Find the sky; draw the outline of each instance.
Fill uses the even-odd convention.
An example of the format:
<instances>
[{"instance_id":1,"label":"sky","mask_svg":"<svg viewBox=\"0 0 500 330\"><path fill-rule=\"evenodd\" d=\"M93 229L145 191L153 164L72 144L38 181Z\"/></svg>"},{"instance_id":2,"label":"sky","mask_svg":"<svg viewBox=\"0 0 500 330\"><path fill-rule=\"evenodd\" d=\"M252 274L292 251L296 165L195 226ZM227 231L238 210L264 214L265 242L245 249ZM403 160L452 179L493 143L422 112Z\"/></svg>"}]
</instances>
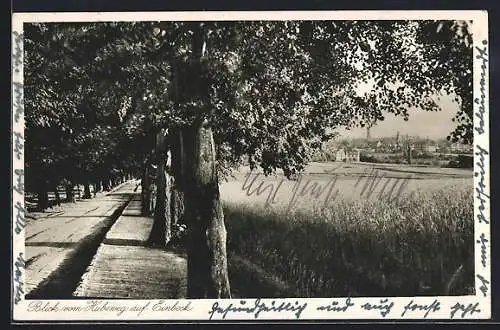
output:
<instances>
[{"instance_id":1,"label":"sky","mask_svg":"<svg viewBox=\"0 0 500 330\"><path fill-rule=\"evenodd\" d=\"M371 138L395 136L399 130L400 135L419 136L423 138L437 139L444 138L453 131L457 124L451 121L460 107L448 97L443 97L439 103L441 111L435 112L431 112L415 109L409 110L409 117L408 121L404 121L402 117L397 117L392 114L385 114L385 120L378 123L370 129ZM362 138L366 137L366 128L354 128L350 130L342 129L338 130L342 138Z\"/></svg>"}]
</instances>

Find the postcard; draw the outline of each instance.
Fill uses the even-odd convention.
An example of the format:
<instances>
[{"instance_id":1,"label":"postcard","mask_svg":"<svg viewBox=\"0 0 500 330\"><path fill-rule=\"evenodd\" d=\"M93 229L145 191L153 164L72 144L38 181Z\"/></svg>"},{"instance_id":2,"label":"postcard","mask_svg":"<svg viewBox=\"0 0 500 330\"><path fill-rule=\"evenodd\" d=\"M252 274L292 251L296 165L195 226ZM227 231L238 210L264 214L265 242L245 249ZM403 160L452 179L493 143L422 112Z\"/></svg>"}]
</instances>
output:
<instances>
[{"instance_id":1,"label":"postcard","mask_svg":"<svg viewBox=\"0 0 500 330\"><path fill-rule=\"evenodd\" d=\"M12 317L14 322L185 321L219 322L280 320L295 321L328 320L466 320L491 318L491 302L488 12L474 11L265 11L14 13L12 17L12 286Z\"/></svg>"}]
</instances>

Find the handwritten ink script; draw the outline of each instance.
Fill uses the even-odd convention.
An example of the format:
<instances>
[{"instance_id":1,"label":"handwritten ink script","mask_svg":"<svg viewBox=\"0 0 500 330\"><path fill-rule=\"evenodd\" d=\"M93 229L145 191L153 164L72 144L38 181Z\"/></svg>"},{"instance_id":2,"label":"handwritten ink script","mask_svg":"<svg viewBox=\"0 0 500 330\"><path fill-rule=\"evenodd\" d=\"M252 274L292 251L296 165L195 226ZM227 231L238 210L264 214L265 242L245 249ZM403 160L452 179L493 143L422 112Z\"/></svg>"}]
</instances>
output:
<instances>
[{"instance_id":1,"label":"handwritten ink script","mask_svg":"<svg viewBox=\"0 0 500 330\"><path fill-rule=\"evenodd\" d=\"M24 88L22 84L18 82L14 82L13 84L14 96L13 101L14 115L14 119L17 124L23 115L24 114L23 95Z\"/></svg>"},{"instance_id":2,"label":"handwritten ink script","mask_svg":"<svg viewBox=\"0 0 500 330\"><path fill-rule=\"evenodd\" d=\"M354 186L357 187L361 182L365 182L362 188L360 195L362 197L369 198L373 193L378 186L382 189L378 193L378 198L385 198L389 200L393 200L400 196L408 184L409 180L411 179L411 175L404 178L388 178L385 173L381 173L376 168L373 168L365 170L364 175L360 176ZM383 185L381 185L381 181L385 181ZM397 191L394 190L398 187Z\"/></svg>"},{"instance_id":3,"label":"handwritten ink script","mask_svg":"<svg viewBox=\"0 0 500 330\"><path fill-rule=\"evenodd\" d=\"M22 169L16 169L15 168L14 173L16 177L15 181L15 185L13 186L14 192L15 190L18 194L23 195L24 191L24 170Z\"/></svg>"},{"instance_id":4,"label":"handwritten ink script","mask_svg":"<svg viewBox=\"0 0 500 330\"><path fill-rule=\"evenodd\" d=\"M483 47L475 47L479 53L475 58L481 60L481 71L480 76L481 74L480 85L480 98L475 98L474 102L479 105L479 111L475 114L479 119L479 125L475 127L476 132L480 135L486 133L484 128L485 124L484 117L486 111L485 107L486 99L486 90L485 92L487 82L486 78L486 74L488 69L488 62L487 41L483 39L482 43Z\"/></svg>"},{"instance_id":5,"label":"handwritten ink script","mask_svg":"<svg viewBox=\"0 0 500 330\"><path fill-rule=\"evenodd\" d=\"M481 237L477 240L476 241L477 244L480 244L481 252L481 264L484 269L487 265L487 244L489 241L486 237L484 233L483 233L479 236Z\"/></svg>"},{"instance_id":6,"label":"handwritten ink script","mask_svg":"<svg viewBox=\"0 0 500 330\"><path fill-rule=\"evenodd\" d=\"M330 176L328 180L321 180L305 179L305 176L299 175L293 185L287 205L287 212L291 210L300 200L306 198L321 201L324 208L336 200L339 195L339 190L336 186L341 175L335 172L343 166L341 165L326 172ZM390 201L394 201L403 193L411 178L411 175L403 178L394 178L388 177L383 173L374 168L367 168L364 172L360 174L353 186L354 189L360 188L360 196L367 199L373 196ZM247 196L259 196L266 193L265 207L276 204L278 191L284 187L285 179L280 179L277 183L269 182L266 183L264 178L257 180L262 174L249 172L246 176L245 180L241 188L245 192Z\"/></svg>"},{"instance_id":7,"label":"handwritten ink script","mask_svg":"<svg viewBox=\"0 0 500 330\"><path fill-rule=\"evenodd\" d=\"M317 311L339 312L346 312L349 308L354 306L355 304L352 302L350 297L346 298L344 302L335 301L335 299L331 304L327 305L321 305L316 308Z\"/></svg>"},{"instance_id":8,"label":"handwritten ink script","mask_svg":"<svg viewBox=\"0 0 500 330\"><path fill-rule=\"evenodd\" d=\"M22 278L23 272L25 268L25 262L24 258L23 253L19 253L14 263L14 303L17 304L23 299L24 295L24 283L22 282Z\"/></svg>"},{"instance_id":9,"label":"handwritten ink script","mask_svg":"<svg viewBox=\"0 0 500 330\"><path fill-rule=\"evenodd\" d=\"M12 60L15 72L20 72L20 69L22 65L22 52L23 38L23 34L16 31L15 32L14 30L13 35L14 44Z\"/></svg>"},{"instance_id":10,"label":"handwritten ink script","mask_svg":"<svg viewBox=\"0 0 500 330\"><path fill-rule=\"evenodd\" d=\"M21 160L21 156L23 152L24 144L23 145L24 138L22 134L18 132L14 132L14 152L18 160Z\"/></svg>"},{"instance_id":11,"label":"handwritten ink script","mask_svg":"<svg viewBox=\"0 0 500 330\"><path fill-rule=\"evenodd\" d=\"M25 226L25 222L26 210L19 200L15 205L16 212L15 230L16 234L20 234Z\"/></svg>"},{"instance_id":12,"label":"handwritten ink script","mask_svg":"<svg viewBox=\"0 0 500 330\"><path fill-rule=\"evenodd\" d=\"M273 300L270 304L266 305L260 298L247 306L247 300L239 300L239 306L235 306L232 302L225 306L220 302L216 302L212 305L212 309L208 312L210 321L215 315L220 315L222 319L225 319L229 313L240 313L242 312L252 314L256 320L262 312L268 312L292 312L298 320L301 314L307 306L307 303L300 303L297 301L293 304L289 302L282 302L280 303Z\"/></svg>"},{"instance_id":13,"label":"handwritten ink script","mask_svg":"<svg viewBox=\"0 0 500 330\"><path fill-rule=\"evenodd\" d=\"M405 316L407 312L409 313L417 311L418 312L425 312L422 317L427 318L430 312L435 312L441 309L440 302L436 299L430 304L418 304L413 301L415 300L411 300L407 305L406 304L402 313L401 312L401 317Z\"/></svg>"},{"instance_id":14,"label":"handwritten ink script","mask_svg":"<svg viewBox=\"0 0 500 330\"><path fill-rule=\"evenodd\" d=\"M22 47L23 43L23 34L15 31L13 33L13 38L14 44L12 58L13 68L15 73L20 73L22 68L23 60L23 51ZM23 117L23 84L14 81L13 85L14 99L13 97L14 113L14 119L17 124L22 115Z\"/></svg>"},{"instance_id":15,"label":"handwritten ink script","mask_svg":"<svg viewBox=\"0 0 500 330\"><path fill-rule=\"evenodd\" d=\"M479 304L479 303L472 304L472 302L466 305L458 302L450 308L450 318L454 318L456 314L460 316L462 318L464 318L467 314L472 315L476 313L480 313L482 311L478 308Z\"/></svg>"},{"instance_id":16,"label":"handwritten ink script","mask_svg":"<svg viewBox=\"0 0 500 330\"><path fill-rule=\"evenodd\" d=\"M483 296L487 297L488 288L488 284L490 284L491 283L482 276L483 275L477 274L477 278L481 281L480 289L483 294Z\"/></svg>"},{"instance_id":17,"label":"handwritten ink script","mask_svg":"<svg viewBox=\"0 0 500 330\"><path fill-rule=\"evenodd\" d=\"M255 182L259 176L259 174L254 175L253 179L250 180L253 172L249 172L246 177L244 182L242 186L242 190L246 191L247 196L251 196L255 194L259 196L268 190L268 194L265 203L266 208L271 205L276 203L276 195L281 186L285 180L283 178L278 182L276 188L273 183L268 183L266 186L264 181L261 181L256 187L252 188Z\"/></svg>"},{"instance_id":18,"label":"handwritten ink script","mask_svg":"<svg viewBox=\"0 0 500 330\"><path fill-rule=\"evenodd\" d=\"M391 312L391 310L394 306L394 302L386 298L387 299L381 299L379 304L372 304L368 302L364 303L361 307L366 310L371 311L369 310L374 310L379 311L382 316L385 317Z\"/></svg>"},{"instance_id":19,"label":"handwritten ink script","mask_svg":"<svg viewBox=\"0 0 500 330\"><path fill-rule=\"evenodd\" d=\"M475 152L475 155L480 157L476 164L479 168L479 172L474 173L475 177L479 177L479 181L477 186L475 190L477 194L476 198L479 202L479 212L477 216L479 223L483 223L490 224L485 214L484 215L486 201L489 200L489 195L485 193L486 186L485 179L485 156L489 154L487 150L482 148L481 146L477 145L477 152Z\"/></svg>"}]
</instances>

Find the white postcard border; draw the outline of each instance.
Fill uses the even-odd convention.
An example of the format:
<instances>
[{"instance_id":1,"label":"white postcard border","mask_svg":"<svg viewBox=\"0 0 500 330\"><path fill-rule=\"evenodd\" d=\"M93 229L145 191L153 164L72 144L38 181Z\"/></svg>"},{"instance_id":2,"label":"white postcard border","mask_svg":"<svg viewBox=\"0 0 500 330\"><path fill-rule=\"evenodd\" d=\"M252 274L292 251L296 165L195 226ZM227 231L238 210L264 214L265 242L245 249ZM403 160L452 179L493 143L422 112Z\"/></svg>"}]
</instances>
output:
<instances>
[{"instance_id":1,"label":"white postcard border","mask_svg":"<svg viewBox=\"0 0 500 330\"><path fill-rule=\"evenodd\" d=\"M14 13L12 19L12 144L11 152L13 161L12 182L12 275L13 321L110 321L217 320L323 320L362 320L429 319L440 320L451 319L456 320L487 319L491 318L491 286L489 172L489 127L488 16L487 11L285 11L263 12L148 12L64 13ZM233 299L169 300L34 300L16 299L16 294L23 290L24 276L24 183L24 157L23 153L24 135L22 30L24 22L98 21L195 20L345 20L444 19L473 20L474 53L473 76L474 99L479 99L474 104L474 127L484 127L484 133L474 132L474 189L479 189L481 182L486 186L480 191L476 190L474 198L475 238L476 296L404 297L350 298ZM291 304L293 311L252 313L242 312L233 312L223 315L212 312L216 306L220 308L242 307L242 300L247 307L262 303L270 307L274 301L277 306L283 302ZM317 307L331 305L334 300L342 306L349 302L353 304L344 312L320 311ZM428 307L427 310L411 310L412 303ZM365 303L380 307L367 310ZM481 95L485 95L486 101L481 103Z\"/></svg>"}]
</instances>

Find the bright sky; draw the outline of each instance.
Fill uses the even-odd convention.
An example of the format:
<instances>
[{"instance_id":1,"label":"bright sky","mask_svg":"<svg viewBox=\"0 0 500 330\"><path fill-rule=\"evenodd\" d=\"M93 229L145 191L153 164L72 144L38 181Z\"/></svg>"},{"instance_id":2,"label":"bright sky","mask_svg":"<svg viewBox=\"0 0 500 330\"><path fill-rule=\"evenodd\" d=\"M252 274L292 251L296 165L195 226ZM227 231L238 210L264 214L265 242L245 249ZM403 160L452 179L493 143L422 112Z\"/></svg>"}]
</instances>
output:
<instances>
[{"instance_id":1,"label":"bright sky","mask_svg":"<svg viewBox=\"0 0 500 330\"><path fill-rule=\"evenodd\" d=\"M385 120L378 123L370 129L370 134L372 138L383 137L389 137L397 134L398 130L401 135L419 136L423 138L427 137L433 139L444 138L453 131L457 124L451 121L460 107L448 97L443 97L439 103L441 107L441 111L435 112L429 112L421 110L412 109L409 113L409 117L408 121L404 121L401 117L397 117L392 114L385 114ZM338 130L342 138L362 138L366 137L366 128L354 128L349 131L344 129Z\"/></svg>"}]
</instances>

